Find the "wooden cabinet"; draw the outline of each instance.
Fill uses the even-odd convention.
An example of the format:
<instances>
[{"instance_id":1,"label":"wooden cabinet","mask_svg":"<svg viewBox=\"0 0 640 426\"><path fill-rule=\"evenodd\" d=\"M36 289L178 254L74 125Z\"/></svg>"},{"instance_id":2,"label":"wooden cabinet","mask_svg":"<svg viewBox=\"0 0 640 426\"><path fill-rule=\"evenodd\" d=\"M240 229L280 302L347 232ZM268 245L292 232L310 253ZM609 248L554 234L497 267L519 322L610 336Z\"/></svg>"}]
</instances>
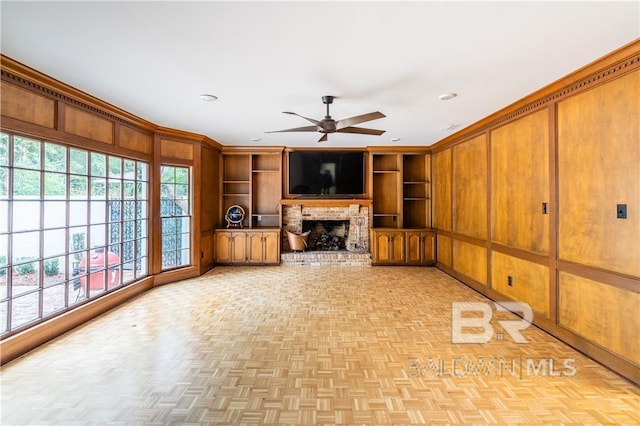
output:
<instances>
[{"instance_id":1,"label":"wooden cabinet","mask_svg":"<svg viewBox=\"0 0 640 426\"><path fill-rule=\"evenodd\" d=\"M278 264L280 260L279 257L280 251L279 247L280 239L280 233L277 229L273 231L255 232L251 232L247 234L248 241L247 246L247 263L268 264Z\"/></svg>"},{"instance_id":2,"label":"wooden cabinet","mask_svg":"<svg viewBox=\"0 0 640 426\"><path fill-rule=\"evenodd\" d=\"M426 231L410 230L405 232L405 237L406 247L405 251L407 264L424 265L431 265L435 264L435 233L432 231Z\"/></svg>"},{"instance_id":3,"label":"wooden cabinet","mask_svg":"<svg viewBox=\"0 0 640 426\"><path fill-rule=\"evenodd\" d=\"M393 230L374 230L372 233L372 248L373 264L403 264L405 260L405 249L404 232Z\"/></svg>"},{"instance_id":4,"label":"wooden cabinet","mask_svg":"<svg viewBox=\"0 0 640 426\"><path fill-rule=\"evenodd\" d=\"M386 150L374 150L370 152L371 187L373 204L371 210L371 232L373 264L384 265L435 265L435 235L431 229L431 158L428 150L403 151L393 152Z\"/></svg>"},{"instance_id":5,"label":"wooden cabinet","mask_svg":"<svg viewBox=\"0 0 640 426\"><path fill-rule=\"evenodd\" d=\"M216 261L220 264L278 264L280 261L280 229L268 230L249 229L241 230L226 230L220 229L216 231Z\"/></svg>"},{"instance_id":6,"label":"wooden cabinet","mask_svg":"<svg viewBox=\"0 0 640 426\"><path fill-rule=\"evenodd\" d=\"M217 231L215 236L216 246L216 261L219 263L242 263L246 262L246 232L242 231Z\"/></svg>"},{"instance_id":7,"label":"wooden cabinet","mask_svg":"<svg viewBox=\"0 0 640 426\"><path fill-rule=\"evenodd\" d=\"M233 205L240 205L245 211L245 217L242 223L242 228L281 228L281 216L280 201L282 197L282 156L283 148L266 148L261 150L240 148L224 149L221 158L222 179L221 186L222 200L218 227L227 227L225 215L228 208Z\"/></svg>"},{"instance_id":8,"label":"wooden cabinet","mask_svg":"<svg viewBox=\"0 0 640 426\"><path fill-rule=\"evenodd\" d=\"M372 244L372 260L373 264L384 265L431 265L435 264L435 233L430 230L373 229L371 232Z\"/></svg>"}]
</instances>

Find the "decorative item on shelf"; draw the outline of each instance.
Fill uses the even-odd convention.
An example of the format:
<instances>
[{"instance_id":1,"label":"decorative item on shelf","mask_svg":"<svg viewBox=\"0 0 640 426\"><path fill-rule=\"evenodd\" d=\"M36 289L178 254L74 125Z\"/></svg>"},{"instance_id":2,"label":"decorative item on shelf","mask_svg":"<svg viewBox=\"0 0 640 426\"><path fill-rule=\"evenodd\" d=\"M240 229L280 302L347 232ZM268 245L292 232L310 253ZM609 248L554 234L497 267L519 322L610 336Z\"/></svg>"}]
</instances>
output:
<instances>
[{"instance_id":1,"label":"decorative item on shelf","mask_svg":"<svg viewBox=\"0 0 640 426\"><path fill-rule=\"evenodd\" d=\"M231 205L227 210L225 215L225 219L227 223L227 228L241 228L243 227L242 223L245 217L245 210L241 206L237 205Z\"/></svg>"},{"instance_id":2,"label":"decorative item on shelf","mask_svg":"<svg viewBox=\"0 0 640 426\"><path fill-rule=\"evenodd\" d=\"M294 233L287 230L286 231L290 248L293 251L304 251L307 247L307 242L309 235L311 231L307 231L301 234Z\"/></svg>"}]
</instances>

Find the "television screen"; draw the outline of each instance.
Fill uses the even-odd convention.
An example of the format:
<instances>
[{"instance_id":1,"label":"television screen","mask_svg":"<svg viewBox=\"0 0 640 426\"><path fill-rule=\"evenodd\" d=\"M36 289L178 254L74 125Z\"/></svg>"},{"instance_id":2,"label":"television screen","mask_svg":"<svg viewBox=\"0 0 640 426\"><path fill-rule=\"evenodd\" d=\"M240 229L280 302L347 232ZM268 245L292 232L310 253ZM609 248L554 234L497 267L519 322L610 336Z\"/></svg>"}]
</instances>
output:
<instances>
[{"instance_id":1,"label":"television screen","mask_svg":"<svg viewBox=\"0 0 640 426\"><path fill-rule=\"evenodd\" d=\"M329 198L333 195L360 195L364 193L365 171L364 163L365 159L364 151L293 151L289 153L288 169L289 173L289 193L298 195L321 196Z\"/></svg>"}]
</instances>

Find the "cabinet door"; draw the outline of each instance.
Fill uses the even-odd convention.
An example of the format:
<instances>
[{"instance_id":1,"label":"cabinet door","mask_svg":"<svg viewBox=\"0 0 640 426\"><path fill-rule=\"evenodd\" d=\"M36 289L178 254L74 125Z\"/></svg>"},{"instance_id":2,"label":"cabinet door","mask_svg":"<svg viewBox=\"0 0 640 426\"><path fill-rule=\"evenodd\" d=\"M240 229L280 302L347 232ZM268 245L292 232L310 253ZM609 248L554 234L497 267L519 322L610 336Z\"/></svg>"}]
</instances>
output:
<instances>
[{"instance_id":1,"label":"cabinet door","mask_svg":"<svg viewBox=\"0 0 640 426\"><path fill-rule=\"evenodd\" d=\"M246 233L242 232L234 232L231 234L232 244L231 252L232 256L232 262L237 263L244 263L247 261L247 257L246 238L247 238Z\"/></svg>"},{"instance_id":2,"label":"cabinet door","mask_svg":"<svg viewBox=\"0 0 640 426\"><path fill-rule=\"evenodd\" d=\"M406 263L418 265L425 264L431 264L435 263L434 249L435 237L432 232L418 231L406 231Z\"/></svg>"},{"instance_id":3,"label":"cabinet door","mask_svg":"<svg viewBox=\"0 0 640 426\"><path fill-rule=\"evenodd\" d=\"M435 264L436 260L435 253L435 232L424 232L422 239L422 263L431 265Z\"/></svg>"},{"instance_id":4,"label":"cabinet door","mask_svg":"<svg viewBox=\"0 0 640 426\"><path fill-rule=\"evenodd\" d=\"M406 264L421 264L423 261L423 233L418 231L407 231L406 234Z\"/></svg>"},{"instance_id":5,"label":"cabinet door","mask_svg":"<svg viewBox=\"0 0 640 426\"><path fill-rule=\"evenodd\" d=\"M248 250L247 255L247 261L250 263L263 263L264 245L264 238L263 233L257 233L251 232L247 234L247 239L248 243L247 246Z\"/></svg>"},{"instance_id":6,"label":"cabinet door","mask_svg":"<svg viewBox=\"0 0 640 426\"><path fill-rule=\"evenodd\" d=\"M389 237L387 232L379 231L372 231L372 263L387 263L389 260Z\"/></svg>"},{"instance_id":7,"label":"cabinet door","mask_svg":"<svg viewBox=\"0 0 640 426\"><path fill-rule=\"evenodd\" d=\"M271 264L280 264L280 232L263 232L263 262Z\"/></svg>"},{"instance_id":8,"label":"cabinet door","mask_svg":"<svg viewBox=\"0 0 640 426\"><path fill-rule=\"evenodd\" d=\"M391 251L390 256L391 263L397 264L401 264L405 262L405 237L403 232L391 232L389 236L390 242L390 246Z\"/></svg>"},{"instance_id":9,"label":"cabinet door","mask_svg":"<svg viewBox=\"0 0 640 426\"><path fill-rule=\"evenodd\" d=\"M232 242L231 233L227 232L216 232L215 236L216 244L215 250L216 254L216 261L220 263L228 263L232 262Z\"/></svg>"},{"instance_id":10,"label":"cabinet door","mask_svg":"<svg viewBox=\"0 0 640 426\"><path fill-rule=\"evenodd\" d=\"M373 231L373 262L383 264L395 264L404 262L404 237L402 232L388 231Z\"/></svg>"}]
</instances>

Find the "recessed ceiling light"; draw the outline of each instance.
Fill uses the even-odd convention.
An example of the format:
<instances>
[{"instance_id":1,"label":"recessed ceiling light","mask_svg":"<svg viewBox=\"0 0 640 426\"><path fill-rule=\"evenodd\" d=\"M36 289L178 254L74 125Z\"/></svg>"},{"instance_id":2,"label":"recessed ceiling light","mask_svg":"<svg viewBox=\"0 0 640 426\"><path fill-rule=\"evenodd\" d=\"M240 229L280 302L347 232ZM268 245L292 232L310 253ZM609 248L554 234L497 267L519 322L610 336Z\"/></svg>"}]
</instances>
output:
<instances>
[{"instance_id":1,"label":"recessed ceiling light","mask_svg":"<svg viewBox=\"0 0 640 426\"><path fill-rule=\"evenodd\" d=\"M441 94L438 98L441 100L450 100L456 97L457 95L457 93L455 93L451 92L453 93L449 93Z\"/></svg>"},{"instance_id":2,"label":"recessed ceiling light","mask_svg":"<svg viewBox=\"0 0 640 426\"><path fill-rule=\"evenodd\" d=\"M397 142L401 140L401 138L395 137L393 138L391 138L390 141L393 142Z\"/></svg>"},{"instance_id":3,"label":"recessed ceiling light","mask_svg":"<svg viewBox=\"0 0 640 426\"><path fill-rule=\"evenodd\" d=\"M444 131L450 131L455 129L459 127L461 125L459 124L448 124L448 125L442 128L441 130Z\"/></svg>"},{"instance_id":4,"label":"recessed ceiling light","mask_svg":"<svg viewBox=\"0 0 640 426\"><path fill-rule=\"evenodd\" d=\"M208 102L212 102L217 100L218 99L217 96L209 94L201 94L200 97L201 100Z\"/></svg>"}]
</instances>

